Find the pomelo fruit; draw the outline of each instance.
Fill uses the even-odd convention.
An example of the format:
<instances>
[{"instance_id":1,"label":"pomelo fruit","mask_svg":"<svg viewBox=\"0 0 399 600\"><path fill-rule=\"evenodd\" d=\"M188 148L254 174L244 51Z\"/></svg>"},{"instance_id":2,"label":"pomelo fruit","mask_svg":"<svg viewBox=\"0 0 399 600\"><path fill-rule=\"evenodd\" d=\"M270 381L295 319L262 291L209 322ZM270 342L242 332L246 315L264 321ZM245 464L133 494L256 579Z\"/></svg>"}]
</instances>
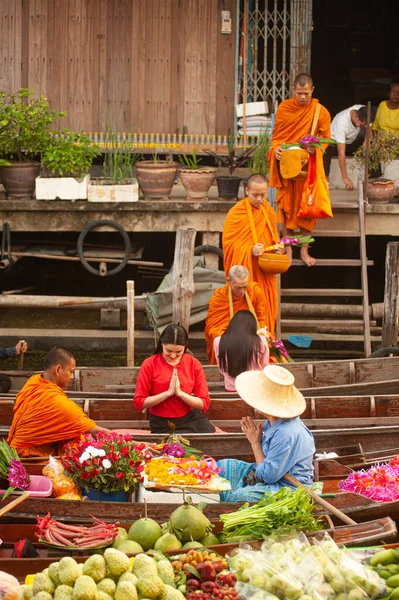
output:
<instances>
[{"instance_id":1,"label":"pomelo fruit","mask_svg":"<svg viewBox=\"0 0 399 600\"><path fill-rule=\"evenodd\" d=\"M154 548L156 550L162 551L171 550L176 550L181 549L182 545L180 541L174 534L170 533L166 533L160 537L156 542Z\"/></svg>"},{"instance_id":2,"label":"pomelo fruit","mask_svg":"<svg viewBox=\"0 0 399 600\"><path fill-rule=\"evenodd\" d=\"M122 552L126 553L127 554L134 554L143 552L143 549L141 545L136 542L132 540L126 540L120 544L117 549Z\"/></svg>"},{"instance_id":3,"label":"pomelo fruit","mask_svg":"<svg viewBox=\"0 0 399 600\"><path fill-rule=\"evenodd\" d=\"M189 541L183 545L183 548L199 548L204 547L202 546L204 545L197 541Z\"/></svg>"},{"instance_id":4,"label":"pomelo fruit","mask_svg":"<svg viewBox=\"0 0 399 600\"><path fill-rule=\"evenodd\" d=\"M118 532L117 536L114 540L112 546L113 548L117 548L120 544L128 539L128 533L125 528L119 527L117 528Z\"/></svg>"},{"instance_id":5,"label":"pomelo fruit","mask_svg":"<svg viewBox=\"0 0 399 600\"><path fill-rule=\"evenodd\" d=\"M201 537L200 543L204 546L208 546L217 545L221 543L217 536L212 533L207 533L202 539Z\"/></svg>"},{"instance_id":6,"label":"pomelo fruit","mask_svg":"<svg viewBox=\"0 0 399 600\"><path fill-rule=\"evenodd\" d=\"M156 542L162 535L162 531L160 525L154 520L150 518L141 518L133 523L129 529L128 538L136 542L141 545L144 551L154 548Z\"/></svg>"},{"instance_id":7,"label":"pomelo fruit","mask_svg":"<svg viewBox=\"0 0 399 600\"><path fill-rule=\"evenodd\" d=\"M207 529L210 525L210 522L202 512L190 503L186 501L183 505L176 509L170 516L170 522L175 533L183 543L193 540L198 541L204 537Z\"/></svg>"}]
</instances>

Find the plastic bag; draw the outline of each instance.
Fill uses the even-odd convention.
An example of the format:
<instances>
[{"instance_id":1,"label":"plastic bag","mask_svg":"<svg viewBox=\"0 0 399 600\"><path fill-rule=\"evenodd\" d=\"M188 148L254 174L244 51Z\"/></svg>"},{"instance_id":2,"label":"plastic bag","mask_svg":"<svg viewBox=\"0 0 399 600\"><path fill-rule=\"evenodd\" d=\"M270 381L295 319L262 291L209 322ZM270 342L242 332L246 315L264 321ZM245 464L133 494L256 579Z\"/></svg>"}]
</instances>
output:
<instances>
[{"instance_id":1,"label":"plastic bag","mask_svg":"<svg viewBox=\"0 0 399 600\"><path fill-rule=\"evenodd\" d=\"M49 458L49 462L42 470L43 475L51 479L53 486L52 496L56 498L60 496L64 496L67 494L73 494L75 498L68 498L71 499L81 499L80 489L70 476L65 471L60 461L51 456Z\"/></svg>"},{"instance_id":2,"label":"plastic bag","mask_svg":"<svg viewBox=\"0 0 399 600\"><path fill-rule=\"evenodd\" d=\"M22 589L17 579L13 576L5 572L0 571L0 600L22 600Z\"/></svg>"},{"instance_id":3,"label":"plastic bag","mask_svg":"<svg viewBox=\"0 0 399 600\"><path fill-rule=\"evenodd\" d=\"M385 582L373 571L362 564L349 552L341 550L327 534L320 541L316 541L311 545L304 534L297 536L268 537L259 551L243 546L231 557L229 567L236 573L239 596L245 600L320 600L340 600L344 597L348 600L373 600L386 590Z\"/></svg>"},{"instance_id":4,"label":"plastic bag","mask_svg":"<svg viewBox=\"0 0 399 600\"><path fill-rule=\"evenodd\" d=\"M82 496L80 494L72 493L67 493L57 496L57 500L82 500Z\"/></svg>"},{"instance_id":5,"label":"plastic bag","mask_svg":"<svg viewBox=\"0 0 399 600\"><path fill-rule=\"evenodd\" d=\"M317 176L316 166L316 162L322 163L322 157L317 154L309 155L308 175L305 181L299 208L297 215L298 218L314 218L319 219L324 218L333 217L326 178ZM318 167L320 170L320 163Z\"/></svg>"}]
</instances>

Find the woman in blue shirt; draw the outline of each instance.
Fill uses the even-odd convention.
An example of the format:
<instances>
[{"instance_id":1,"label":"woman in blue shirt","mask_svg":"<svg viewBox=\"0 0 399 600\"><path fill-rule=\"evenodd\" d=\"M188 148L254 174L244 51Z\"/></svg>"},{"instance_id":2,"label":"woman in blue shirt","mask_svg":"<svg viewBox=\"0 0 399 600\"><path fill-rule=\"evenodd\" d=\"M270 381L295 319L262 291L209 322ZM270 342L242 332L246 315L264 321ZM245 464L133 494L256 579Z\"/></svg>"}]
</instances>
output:
<instances>
[{"instance_id":1,"label":"woman in blue shirt","mask_svg":"<svg viewBox=\"0 0 399 600\"><path fill-rule=\"evenodd\" d=\"M266 416L267 420L264 426L256 423L249 417L243 417L241 424L242 430L251 444L255 460L254 464L232 459L225 459L217 463L222 470L221 476L229 480L232 488L230 492L222 492L220 501L231 502L258 502L264 493L268 491L276 492L282 487L293 487L283 478L287 472L303 484L310 487L313 483L314 472L313 467L313 457L315 450L313 435L298 417L305 411L306 403L304 398L294 385L294 376L285 368L275 365L268 365L261 371L246 371L236 377L236 388L238 393L245 402Z\"/></svg>"}]
</instances>

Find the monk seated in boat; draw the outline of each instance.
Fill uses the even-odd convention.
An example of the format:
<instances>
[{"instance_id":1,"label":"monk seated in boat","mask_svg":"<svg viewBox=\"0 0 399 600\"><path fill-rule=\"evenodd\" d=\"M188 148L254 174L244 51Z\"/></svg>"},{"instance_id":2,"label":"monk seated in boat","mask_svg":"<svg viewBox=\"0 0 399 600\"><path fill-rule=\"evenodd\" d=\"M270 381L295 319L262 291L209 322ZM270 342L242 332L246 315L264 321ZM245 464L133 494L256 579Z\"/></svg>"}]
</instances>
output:
<instances>
[{"instance_id":1,"label":"monk seated in boat","mask_svg":"<svg viewBox=\"0 0 399 600\"><path fill-rule=\"evenodd\" d=\"M69 399L63 391L73 377L76 361L72 352L62 347L55 347L46 355L43 374L37 374L32 376L17 395L14 410L14 414L7 441L10 446L16 449L20 457L57 455L65 443L79 439L82 434L88 433L95 434L104 429L96 425L75 402Z\"/></svg>"},{"instance_id":2,"label":"monk seated in boat","mask_svg":"<svg viewBox=\"0 0 399 600\"><path fill-rule=\"evenodd\" d=\"M220 494L221 502L258 502L264 493L269 491L276 492L282 487L294 487L283 477L288 473L308 487L312 486L314 477L313 460L315 449L313 435L298 417L305 411L306 403L304 398L294 385L294 376L285 368L270 364L261 371L247 371L237 376L236 381L237 392L246 403L260 412L267 418L265 425L257 424L249 417L243 417L241 424L241 428L251 445L255 460L252 464L234 459L219 460L218 465L222 469L221 476L231 481L231 491Z\"/></svg>"},{"instance_id":3,"label":"monk seated in boat","mask_svg":"<svg viewBox=\"0 0 399 600\"><path fill-rule=\"evenodd\" d=\"M216 289L209 302L205 331L205 337L207 344L207 352L209 364L217 365L214 347L214 340L225 332L234 314L243 310L249 310L255 317L260 328L264 327L266 323L266 306L263 291L257 282L249 282L249 271L245 266L239 265L231 266L228 277L228 281L224 287Z\"/></svg>"}]
</instances>

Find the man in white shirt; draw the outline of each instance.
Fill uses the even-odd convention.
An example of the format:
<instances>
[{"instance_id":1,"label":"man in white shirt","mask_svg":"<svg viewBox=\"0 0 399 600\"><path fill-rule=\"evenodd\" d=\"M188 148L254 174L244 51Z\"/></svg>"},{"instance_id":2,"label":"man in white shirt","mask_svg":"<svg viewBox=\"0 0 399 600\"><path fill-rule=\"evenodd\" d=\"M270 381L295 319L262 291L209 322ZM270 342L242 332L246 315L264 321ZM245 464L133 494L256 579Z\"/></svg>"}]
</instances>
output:
<instances>
[{"instance_id":1,"label":"man in white shirt","mask_svg":"<svg viewBox=\"0 0 399 600\"><path fill-rule=\"evenodd\" d=\"M364 105L356 104L338 113L331 122L331 138L335 140L338 144L328 146L324 156L324 167L327 179L329 175L331 159L334 154L338 153L338 159L343 181L345 185L345 189L350 190L354 190L354 185L347 172L346 163L346 146L353 143L357 138L362 129L366 128L367 116L367 110Z\"/></svg>"}]
</instances>

